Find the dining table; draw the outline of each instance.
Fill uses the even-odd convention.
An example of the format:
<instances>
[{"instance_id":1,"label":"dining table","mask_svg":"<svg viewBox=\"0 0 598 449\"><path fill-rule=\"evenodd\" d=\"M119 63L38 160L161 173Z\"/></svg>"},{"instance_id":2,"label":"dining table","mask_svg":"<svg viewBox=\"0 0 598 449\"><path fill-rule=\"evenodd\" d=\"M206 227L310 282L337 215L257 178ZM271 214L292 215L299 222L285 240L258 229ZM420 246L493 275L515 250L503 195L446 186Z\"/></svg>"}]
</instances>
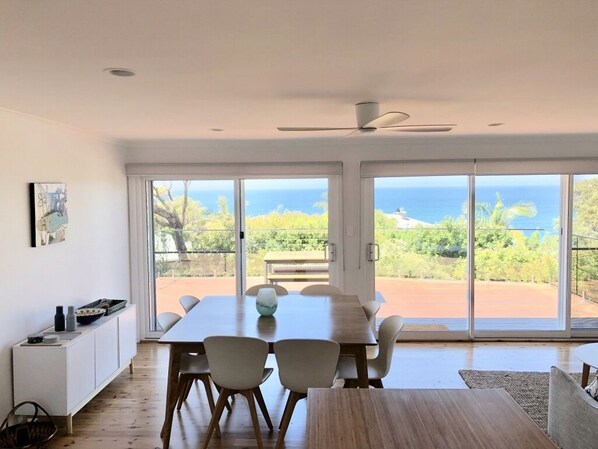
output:
<instances>
[{"instance_id":1,"label":"dining table","mask_svg":"<svg viewBox=\"0 0 598 449\"><path fill-rule=\"evenodd\" d=\"M523 410L504 389L334 389L309 389L307 400L307 449L329 449L333 448L354 449L374 448L379 449L395 449L399 448L422 449L558 449L553 442Z\"/></svg>"},{"instance_id":2,"label":"dining table","mask_svg":"<svg viewBox=\"0 0 598 449\"><path fill-rule=\"evenodd\" d=\"M353 295L317 296L306 296L298 294L291 294L278 296L278 308L273 316L261 316L256 309L256 297L243 295L233 296L206 296L167 332L159 339L159 343L170 345L165 416L161 434L164 449L169 447L173 416L177 400L176 392L182 353L205 353L203 342L207 336L238 336L259 338L268 342L270 353L273 353L274 342L285 339L326 339L339 342L341 354L354 356L357 370L359 387L368 388L368 378L366 348L377 344L357 296Z\"/></svg>"}]
</instances>

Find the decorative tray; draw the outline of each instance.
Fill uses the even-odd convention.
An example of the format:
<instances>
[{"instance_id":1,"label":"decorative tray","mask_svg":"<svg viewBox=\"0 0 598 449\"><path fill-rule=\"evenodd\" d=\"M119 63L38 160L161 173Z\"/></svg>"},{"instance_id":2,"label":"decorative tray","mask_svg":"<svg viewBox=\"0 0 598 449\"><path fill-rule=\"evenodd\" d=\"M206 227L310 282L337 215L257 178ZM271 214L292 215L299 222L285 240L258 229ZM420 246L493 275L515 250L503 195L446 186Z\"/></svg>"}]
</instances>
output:
<instances>
[{"instance_id":1,"label":"decorative tray","mask_svg":"<svg viewBox=\"0 0 598 449\"><path fill-rule=\"evenodd\" d=\"M104 298L92 302L79 308L102 308L106 310L105 315L109 315L125 307L128 300L108 299Z\"/></svg>"}]
</instances>

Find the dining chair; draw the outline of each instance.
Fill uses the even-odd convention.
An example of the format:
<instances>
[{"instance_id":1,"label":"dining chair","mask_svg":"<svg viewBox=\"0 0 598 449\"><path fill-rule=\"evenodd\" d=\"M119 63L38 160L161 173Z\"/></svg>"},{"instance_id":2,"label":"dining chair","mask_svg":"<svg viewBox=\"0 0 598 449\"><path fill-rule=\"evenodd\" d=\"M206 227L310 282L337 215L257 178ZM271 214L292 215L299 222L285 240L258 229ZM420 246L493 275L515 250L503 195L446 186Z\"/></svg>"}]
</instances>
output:
<instances>
[{"instance_id":1,"label":"dining chair","mask_svg":"<svg viewBox=\"0 0 598 449\"><path fill-rule=\"evenodd\" d=\"M369 385L378 388L383 388L382 379L387 375L390 370L394 347L398 335L404 324L404 318L395 315L385 318L381 324L379 330L379 338L378 353L376 357L368 360L367 364L368 368L368 379ZM345 388L356 387L358 384L357 377L358 379L354 357L340 357L338 367L339 373L338 377L345 380Z\"/></svg>"},{"instance_id":2,"label":"dining chair","mask_svg":"<svg viewBox=\"0 0 598 449\"><path fill-rule=\"evenodd\" d=\"M201 301L196 297L192 295L185 295L181 297L180 297L179 301L181 305L185 311L187 313Z\"/></svg>"},{"instance_id":3,"label":"dining chair","mask_svg":"<svg viewBox=\"0 0 598 449\"><path fill-rule=\"evenodd\" d=\"M288 290L280 285L274 284L259 284L250 287L245 291L245 295L250 296L257 296L259 289L264 288L273 288L277 295L288 295Z\"/></svg>"},{"instance_id":4,"label":"dining chair","mask_svg":"<svg viewBox=\"0 0 598 449\"><path fill-rule=\"evenodd\" d=\"M269 351L269 346L267 342L258 338L234 336L212 336L204 338L204 344L213 382L221 388L218 400L202 445L203 449L207 448L213 433L217 426L224 408L229 396L239 393L247 399L252 420L258 448L263 449L258 419L255 404L257 402L269 429L274 429L260 389L261 384L266 381L273 371L273 368L265 368L266 359Z\"/></svg>"},{"instance_id":5,"label":"dining chair","mask_svg":"<svg viewBox=\"0 0 598 449\"><path fill-rule=\"evenodd\" d=\"M274 345L274 351L279 371L279 376L281 384L290 391L279 427L280 431L275 448L281 448L296 404L299 400L307 397L308 388L330 388L335 381L337 372L336 367L338 362L340 347L338 343L330 340L314 339L288 339L277 341Z\"/></svg>"},{"instance_id":6,"label":"dining chair","mask_svg":"<svg viewBox=\"0 0 598 449\"><path fill-rule=\"evenodd\" d=\"M302 289L300 293L301 295L310 296L322 296L343 295L344 293L337 287L331 285L325 284L313 284Z\"/></svg>"},{"instance_id":7,"label":"dining chair","mask_svg":"<svg viewBox=\"0 0 598 449\"><path fill-rule=\"evenodd\" d=\"M382 305L378 301L372 300L362 305L365 314L371 329L375 336L376 334L376 315Z\"/></svg>"},{"instance_id":8,"label":"dining chair","mask_svg":"<svg viewBox=\"0 0 598 449\"><path fill-rule=\"evenodd\" d=\"M177 410L180 411L183 402L187 399L194 380L200 380L204 385L210 409L213 412L215 405L213 397L210 379L210 372L207 357L202 355L183 353L181 358L177 388ZM174 312L162 312L157 318L159 324L165 332L172 328L182 317ZM228 410L231 411L230 405L227 401L226 405ZM216 432L220 433L219 427Z\"/></svg>"}]
</instances>

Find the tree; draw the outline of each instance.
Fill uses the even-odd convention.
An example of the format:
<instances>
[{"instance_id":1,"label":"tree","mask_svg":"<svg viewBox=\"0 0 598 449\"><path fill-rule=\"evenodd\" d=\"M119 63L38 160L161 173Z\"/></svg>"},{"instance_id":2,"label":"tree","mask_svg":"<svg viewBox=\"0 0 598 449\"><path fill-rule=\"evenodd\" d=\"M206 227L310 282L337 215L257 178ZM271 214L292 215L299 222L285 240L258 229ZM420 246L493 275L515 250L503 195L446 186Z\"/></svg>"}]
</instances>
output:
<instances>
[{"instance_id":1,"label":"tree","mask_svg":"<svg viewBox=\"0 0 598 449\"><path fill-rule=\"evenodd\" d=\"M497 193L495 205L493 206L486 202L482 202L476 203L476 248L505 248L511 246L513 243L512 233L508 231L513 220L517 217L532 217L536 215L537 211L535 205L531 202L520 201L508 206L505 205L499 193Z\"/></svg>"},{"instance_id":2,"label":"tree","mask_svg":"<svg viewBox=\"0 0 598 449\"><path fill-rule=\"evenodd\" d=\"M580 236L594 238L598 238L598 176L593 178L581 180L575 183L573 204L574 206L573 212L574 216L573 223L573 233Z\"/></svg>"},{"instance_id":3,"label":"tree","mask_svg":"<svg viewBox=\"0 0 598 449\"><path fill-rule=\"evenodd\" d=\"M187 227L195 224L198 228L201 223L205 210L198 201L189 198L189 186L192 181L183 181L183 194L173 197L172 192L172 183L164 184L153 183L153 193L154 219L156 224L160 231L164 231L172 237L178 255L179 261L188 263L189 259L187 245L184 234Z\"/></svg>"}]
</instances>

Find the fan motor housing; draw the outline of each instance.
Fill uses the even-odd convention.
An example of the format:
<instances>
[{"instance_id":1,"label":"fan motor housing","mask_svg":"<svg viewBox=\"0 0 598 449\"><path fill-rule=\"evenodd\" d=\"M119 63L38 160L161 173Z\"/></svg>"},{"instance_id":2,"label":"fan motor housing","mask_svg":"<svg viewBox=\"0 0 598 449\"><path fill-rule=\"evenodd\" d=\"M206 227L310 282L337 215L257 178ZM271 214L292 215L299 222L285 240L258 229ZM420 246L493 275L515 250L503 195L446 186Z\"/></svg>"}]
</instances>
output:
<instances>
[{"instance_id":1,"label":"fan motor housing","mask_svg":"<svg viewBox=\"0 0 598 449\"><path fill-rule=\"evenodd\" d=\"M379 103L375 102L364 102L356 104L356 114L357 124L358 128L362 129L365 125L373 120L379 116ZM375 128L372 128L373 131Z\"/></svg>"}]
</instances>

